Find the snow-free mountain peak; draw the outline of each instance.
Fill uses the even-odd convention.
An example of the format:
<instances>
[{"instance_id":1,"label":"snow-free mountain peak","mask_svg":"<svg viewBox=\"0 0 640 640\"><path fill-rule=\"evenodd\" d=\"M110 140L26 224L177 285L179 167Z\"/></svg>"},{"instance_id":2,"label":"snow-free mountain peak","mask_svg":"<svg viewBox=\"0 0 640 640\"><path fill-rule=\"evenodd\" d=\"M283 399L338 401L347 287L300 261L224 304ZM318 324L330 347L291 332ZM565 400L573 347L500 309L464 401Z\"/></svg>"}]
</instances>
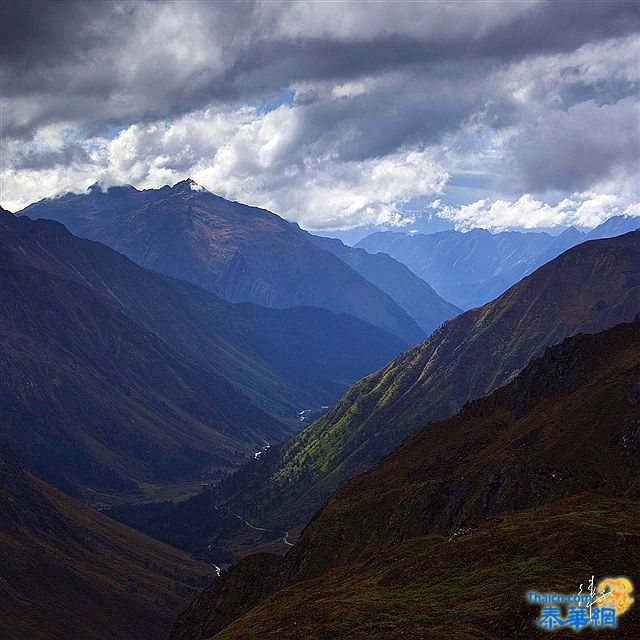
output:
<instances>
[{"instance_id":1,"label":"snow-free mountain peak","mask_svg":"<svg viewBox=\"0 0 640 640\"><path fill-rule=\"evenodd\" d=\"M125 193L73 194L54 200L43 200L24 209L21 213L33 218L49 218L63 223L73 233L108 245L145 267L199 286L231 302L251 302L274 308L298 306L314 306L338 313L347 313L388 331L410 345L425 338L425 332L409 314L389 296L330 252L320 249L295 227L282 218L265 210L232 202L208 192L198 192L199 185L192 180L184 180L170 187ZM445 309L438 320L444 321L456 314Z\"/></svg>"}]
</instances>

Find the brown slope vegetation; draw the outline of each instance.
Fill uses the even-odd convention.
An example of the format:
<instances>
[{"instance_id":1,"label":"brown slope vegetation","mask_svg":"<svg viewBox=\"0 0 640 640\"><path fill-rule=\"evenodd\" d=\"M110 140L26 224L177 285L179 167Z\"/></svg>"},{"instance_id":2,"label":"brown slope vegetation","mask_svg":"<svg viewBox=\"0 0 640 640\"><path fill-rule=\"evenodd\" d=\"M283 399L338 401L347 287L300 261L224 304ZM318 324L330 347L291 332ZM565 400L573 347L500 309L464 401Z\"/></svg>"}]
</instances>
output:
<instances>
[{"instance_id":1,"label":"brown slope vegetation","mask_svg":"<svg viewBox=\"0 0 640 640\"><path fill-rule=\"evenodd\" d=\"M570 250L530 275L497 299L481 308L473 309L444 324L429 339L395 359L384 368L360 381L325 415L278 449L274 448L216 487L177 505L159 505L142 513L118 513L124 521L168 542L202 554L210 545L219 560L227 553L227 537L236 535L223 526L212 525L222 505L271 531L277 540L286 529L293 539L333 491L343 482L373 465L425 422L450 416L470 400L486 394L507 381L548 346L580 331L594 332L634 318L640 307L640 231L615 238L588 242Z\"/></svg>"},{"instance_id":2,"label":"brown slope vegetation","mask_svg":"<svg viewBox=\"0 0 640 640\"><path fill-rule=\"evenodd\" d=\"M217 640L476 640L549 639L549 632L534 627L541 608L527 604L525 595L528 591L576 593L580 584L585 585L593 574L597 578L640 575L640 504L636 501L581 494L549 505L495 519L464 535L450 537L435 535L412 538L361 563L340 566L317 578L298 583L283 589L220 631L211 605L220 608L220 601L203 597L182 614L172 640L188 640L213 637ZM619 620L616 632L583 630L578 637L593 639L637 640L640 623L640 607L636 603ZM567 640L577 636L572 631L558 631L553 636Z\"/></svg>"},{"instance_id":3,"label":"brown slope vegetation","mask_svg":"<svg viewBox=\"0 0 640 640\"><path fill-rule=\"evenodd\" d=\"M280 452L266 457L241 477L228 495L216 497L220 501L226 501L235 511L252 517L270 527L292 530L304 525L327 497L343 482L373 465L411 433L429 420L445 418L459 409L469 400L480 397L512 379L531 359L540 355L546 347L578 332L595 332L632 319L640 309L640 231L614 238L587 242L568 251L527 277L490 304L469 311L446 323L427 340L397 358L382 369L354 385L327 414L285 444Z\"/></svg>"},{"instance_id":4,"label":"brown slope vegetation","mask_svg":"<svg viewBox=\"0 0 640 640\"><path fill-rule=\"evenodd\" d=\"M322 517L308 526L303 541L312 547L317 561L335 564L400 540L433 530L447 532L474 525L499 513L535 506L579 492L597 492L640 499L640 315L632 323L622 324L597 335L579 335L547 350L542 357L533 361L512 383L469 405L450 419L429 424L408 438L399 448L370 471L353 479L336 493L322 511ZM366 545L362 545L362 529L368 530ZM340 532L332 539L326 535L326 530ZM315 571L313 563L304 570Z\"/></svg>"},{"instance_id":5,"label":"brown slope vegetation","mask_svg":"<svg viewBox=\"0 0 640 640\"><path fill-rule=\"evenodd\" d=\"M621 509L635 515L621 521L630 528L634 561L623 555L602 570L629 574L640 562L640 522L637 518L640 495L640 315L633 323L620 325L598 335L578 335L552 348L528 366L512 383L469 405L450 419L430 424L408 438L402 446L369 471L349 481L335 493L284 558L266 555L244 558L209 589L181 619L176 638L199 638L220 630L284 587L323 576L330 582L334 568L345 583L328 591L324 580L293 587L297 599L308 603L299 616L313 616L308 591L339 601L341 593L356 600L360 591L375 576L369 565L384 552L391 559L397 546L425 535L447 535L468 527L472 541L489 534L481 543L488 547L479 561L491 588L507 589L511 568L532 568L536 558L546 557L538 535L546 528L550 540L557 534L552 526L558 516L568 516L560 525L567 539L580 540L582 507L571 517L569 496L592 493L585 509L585 523L592 528L589 550L596 554L595 535L616 541ZM268 603L231 628L248 630L246 637L261 627L265 637L275 637L281 606L288 610L286 591L271 602L276 612L268 622ZM371 597L359 612L359 621L330 637L361 637L365 618L379 616L387 605ZM537 577L551 582L558 565L566 561L574 568L585 562L586 547L566 558L561 550L550 549L547 556L553 568ZM442 577L457 581L461 599L473 594L474 573L469 586L461 585L465 569L454 561L452 566L441 565ZM409 590L398 604L406 613L397 615L395 624L422 614L421 601ZM507 574L491 571L507 532L519 546L505 562ZM531 517L502 514L538 508L539 527L531 527ZM295 613L279 637L303 638L294 628ZM438 546L419 546L416 551L439 558ZM428 573L424 568L415 588L428 591ZM508 618L497 617L498 627L508 628ZM609 508L618 513L614 519L601 514ZM409 557L404 566L419 566L417 559ZM496 516L507 524L484 524ZM610 497L632 501L626 508ZM426 619L417 628L426 632ZM483 625L493 619L485 613ZM326 621L315 619L323 630ZM515 637L497 634L483 637Z\"/></svg>"},{"instance_id":6,"label":"brown slope vegetation","mask_svg":"<svg viewBox=\"0 0 640 640\"><path fill-rule=\"evenodd\" d=\"M116 522L71 498L29 474L4 448L0 453L0 636L5 640L153 640L167 637L172 619L212 573L210 567L192 560L187 555Z\"/></svg>"}]
</instances>

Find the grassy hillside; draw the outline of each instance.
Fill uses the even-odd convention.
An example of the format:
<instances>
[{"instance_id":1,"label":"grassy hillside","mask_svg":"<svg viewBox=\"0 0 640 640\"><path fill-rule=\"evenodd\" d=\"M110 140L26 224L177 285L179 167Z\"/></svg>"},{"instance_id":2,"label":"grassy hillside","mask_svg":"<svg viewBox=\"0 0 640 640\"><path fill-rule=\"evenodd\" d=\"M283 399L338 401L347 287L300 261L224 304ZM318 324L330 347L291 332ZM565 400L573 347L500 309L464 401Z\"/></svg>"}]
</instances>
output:
<instances>
[{"instance_id":1,"label":"grassy hillside","mask_svg":"<svg viewBox=\"0 0 640 640\"><path fill-rule=\"evenodd\" d=\"M527 604L525 594L529 591L574 593L594 575L596 579L619 575L640 576L640 505L628 500L579 495L550 505L497 518L470 532L453 538L439 535L421 536L401 543L360 564L337 567L319 578L298 583L277 593L214 636L218 630L217 617L200 622L199 611L211 613L205 595L181 615L179 628L171 640L188 640L213 637L218 640L402 640L424 638L443 640L500 640L549 638L550 633L535 626L541 608ZM640 623L640 607L635 605L619 619L616 632L583 630L578 637L635 640ZM576 636L572 631L558 631L554 636L568 638ZM214 599L217 608L221 601Z\"/></svg>"},{"instance_id":2,"label":"grassy hillside","mask_svg":"<svg viewBox=\"0 0 640 640\"><path fill-rule=\"evenodd\" d=\"M98 512L74 500L32 476L3 448L0 453L0 636L6 640L150 640L166 638L176 615L213 575L211 567L194 561L185 554L111 520Z\"/></svg>"},{"instance_id":3,"label":"grassy hillside","mask_svg":"<svg viewBox=\"0 0 640 640\"><path fill-rule=\"evenodd\" d=\"M578 332L595 332L624 321L630 321L640 309L640 231L619 237L585 243L567 252L516 285L492 303L470 311L446 323L433 336L352 387L332 410L286 444L251 468L231 491L234 495L228 502L233 509L277 528L288 529L305 524L330 493L344 481L371 466L427 421L451 415L466 402L487 393L508 381L533 358L541 354L546 347Z\"/></svg>"},{"instance_id":4,"label":"grassy hillside","mask_svg":"<svg viewBox=\"0 0 640 640\"><path fill-rule=\"evenodd\" d=\"M436 629L444 637L539 637L531 626L535 612L524 602L525 591L576 590L591 577L636 576L640 565L640 430L638 420L640 400L640 318L596 335L578 335L548 350L543 357L532 362L512 383L469 405L450 419L428 424L374 468L343 485L306 528L297 544L283 557L265 554L243 558L219 579L184 613L175 637L181 640L208 637L224 629L221 638L304 638L384 638L419 637ZM632 638L640 617L635 610L625 620L618 637Z\"/></svg>"},{"instance_id":5,"label":"grassy hillside","mask_svg":"<svg viewBox=\"0 0 640 640\"><path fill-rule=\"evenodd\" d=\"M468 401L481 396L510 380L533 358L540 355L546 347L578 332L594 332L633 318L640 309L640 231L612 239L587 242L563 254L484 307L472 310L446 323L427 340L353 386L329 412L278 449L273 448L219 485L178 505L152 505L140 512L118 512L124 521L166 541L202 554L211 545L215 558L229 558L228 536L235 537L242 527L221 515L220 505L269 531L273 539L281 539L285 530L294 538L328 497L342 483L373 465L427 421L451 416ZM262 547L266 534L247 546Z\"/></svg>"}]
</instances>

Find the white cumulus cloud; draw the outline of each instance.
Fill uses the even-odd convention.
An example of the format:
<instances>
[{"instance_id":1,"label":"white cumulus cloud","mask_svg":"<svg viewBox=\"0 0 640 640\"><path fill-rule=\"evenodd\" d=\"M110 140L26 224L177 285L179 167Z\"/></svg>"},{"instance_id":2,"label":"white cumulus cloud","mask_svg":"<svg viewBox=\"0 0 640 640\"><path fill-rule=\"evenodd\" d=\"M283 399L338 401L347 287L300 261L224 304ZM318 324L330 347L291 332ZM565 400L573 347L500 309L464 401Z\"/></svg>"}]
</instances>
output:
<instances>
[{"instance_id":1,"label":"white cumulus cloud","mask_svg":"<svg viewBox=\"0 0 640 640\"><path fill-rule=\"evenodd\" d=\"M554 205L537 200L531 194L525 194L516 201L482 199L459 207L444 206L438 210L439 215L454 222L457 229L466 230L477 227L497 231L502 231L513 228L533 229L560 226L571 226L592 228L615 215L640 216L640 205L628 197L609 194L581 193L562 200Z\"/></svg>"}]
</instances>

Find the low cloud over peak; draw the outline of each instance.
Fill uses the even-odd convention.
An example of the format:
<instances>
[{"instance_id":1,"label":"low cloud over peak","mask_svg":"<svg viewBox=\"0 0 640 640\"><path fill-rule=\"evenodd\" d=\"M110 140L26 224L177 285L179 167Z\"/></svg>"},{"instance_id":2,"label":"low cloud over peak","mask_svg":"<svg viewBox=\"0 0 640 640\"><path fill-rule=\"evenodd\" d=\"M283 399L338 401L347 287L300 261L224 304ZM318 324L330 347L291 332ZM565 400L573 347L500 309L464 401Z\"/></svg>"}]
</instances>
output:
<instances>
[{"instance_id":1,"label":"low cloud over peak","mask_svg":"<svg viewBox=\"0 0 640 640\"><path fill-rule=\"evenodd\" d=\"M566 224L574 217L589 225L599 217L585 214L584 202L612 203L622 212L636 201L640 139L638 105L640 4L632 2L570 3L537 2L441 3L247 3L83 2L37 3L30 7L10 1L3 4L2 152L2 205L14 210L38 198L96 183L156 187L192 176L203 187L230 198L265 206L311 229L345 229L361 225L404 226L434 212L425 205L437 198L443 203L437 213L464 226L472 219L497 227Z\"/></svg>"}]
</instances>

